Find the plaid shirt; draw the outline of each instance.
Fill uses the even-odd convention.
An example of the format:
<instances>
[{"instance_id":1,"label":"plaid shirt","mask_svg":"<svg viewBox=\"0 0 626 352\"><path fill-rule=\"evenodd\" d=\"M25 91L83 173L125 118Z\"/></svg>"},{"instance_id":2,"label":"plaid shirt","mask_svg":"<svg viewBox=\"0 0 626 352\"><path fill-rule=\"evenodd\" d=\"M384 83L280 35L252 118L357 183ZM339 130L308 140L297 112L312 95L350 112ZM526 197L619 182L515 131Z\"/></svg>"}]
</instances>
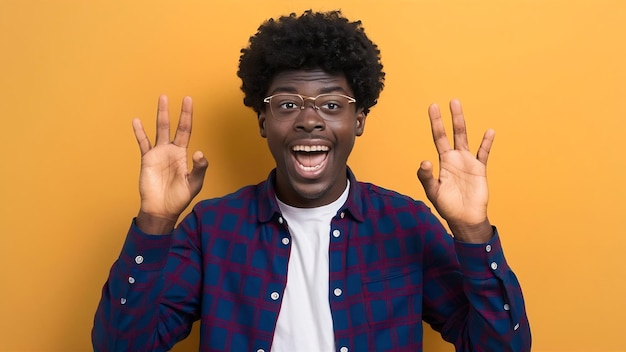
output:
<instances>
[{"instance_id":1,"label":"plaid shirt","mask_svg":"<svg viewBox=\"0 0 626 352\"><path fill-rule=\"evenodd\" d=\"M333 323L336 351L422 351L422 321L427 322L459 351L530 351L531 336L520 286L504 257L497 231L488 244L468 244L454 241L438 220L423 203L371 184L358 182L349 170L351 184L348 199L331 222L329 254L329 299ZM291 239L286 221L282 217L275 198L273 171L267 180L255 186L247 186L228 196L199 202L171 235L155 236L144 234L133 223L118 260L112 268L96 313L92 335L94 350L99 351L166 351L189 334L193 321L201 320L199 351L248 351L269 352L286 284Z\"/></svg>"}]
</instances>

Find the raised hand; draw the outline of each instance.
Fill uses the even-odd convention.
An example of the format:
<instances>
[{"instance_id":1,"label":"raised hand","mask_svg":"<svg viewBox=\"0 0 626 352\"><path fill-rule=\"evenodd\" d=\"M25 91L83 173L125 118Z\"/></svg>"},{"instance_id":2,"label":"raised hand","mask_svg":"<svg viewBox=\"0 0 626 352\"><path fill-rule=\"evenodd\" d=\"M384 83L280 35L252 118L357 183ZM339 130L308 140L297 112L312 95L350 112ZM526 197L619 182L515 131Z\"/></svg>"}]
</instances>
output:
<instances>
[{"instance_id":1,"label":"raised hand","mask_svg":"<svg viewBox=\"0 0 626 352\"><path fill-rule=\"evenodd\" d=\"M170 128L168 100L163 94L159 99L158 103L156 141L153 147L139 119L134 119L132 123L134 131L141 153L141 167L139 185L141 200L141 206L136 223L142 231L152 234L161 234L170 232L174 227L179 216L201 190L208 162L199 150L192 155L193 167L190 173L188 169L187 151L192 129L192 101L189 96L183 99L180 117L174 139L170 142Z\"/></svg>"},{"instance_id":2,"label":"raised hand","mask_svg":"<svg viewBox=\"0 0 626 352\"><path fill-rule=\"evenodd\" d=\"M431 105L428 112L430 117L433 139L439 155L440 170L438 180L433 177L433 164L428 161L423 161L417 173L428 198L441 216L445 219L454 235L458 240L466 242L481 243L488 241L492 234L492 230L487 217L488 189L486 174L486 164L495 134L493 130L486 131L476 155L472 154L469 149L465 122L460 102L454 99L450 103L450 111L452 116L454 148L452 148L447 138L439 108L435 103Z\"/></svg>"}]
</instances>

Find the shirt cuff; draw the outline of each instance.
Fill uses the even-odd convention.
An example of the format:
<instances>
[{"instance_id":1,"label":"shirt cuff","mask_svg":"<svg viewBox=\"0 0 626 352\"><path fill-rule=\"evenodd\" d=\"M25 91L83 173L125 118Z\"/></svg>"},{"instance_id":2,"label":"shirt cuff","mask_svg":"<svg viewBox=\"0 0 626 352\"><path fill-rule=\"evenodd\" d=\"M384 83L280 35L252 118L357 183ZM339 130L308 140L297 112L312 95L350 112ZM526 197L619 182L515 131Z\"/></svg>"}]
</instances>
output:
<instances>
[{"instance_id":1,"label":"shirt cuff","mask_svg":"<svg viewBox=\"0 0 626 352\"><path fill-rule=\"evenodd\" d=\"M119 257L120 261L129 266L134 266L141 270L152 271L161 270L166 263L168 254L172 239L172 234L160 235L150 235L143 232L137 227L134 218Z\"/></svg>"},{"instance_id":2,"label":"shirt cuff","mask_svg":"<svg viewBox=\"0 0 626 352\"><path fill-rule=\"evenodd\" d=\"M510 269L505 259L497 229L493 226L494 235L487 243L479 244L474 244L457 241L454 242L458 260L462 271L465 277L472 279L487 279L495 277L503 278L510 270Z\"/></svg>"}]
</instances>

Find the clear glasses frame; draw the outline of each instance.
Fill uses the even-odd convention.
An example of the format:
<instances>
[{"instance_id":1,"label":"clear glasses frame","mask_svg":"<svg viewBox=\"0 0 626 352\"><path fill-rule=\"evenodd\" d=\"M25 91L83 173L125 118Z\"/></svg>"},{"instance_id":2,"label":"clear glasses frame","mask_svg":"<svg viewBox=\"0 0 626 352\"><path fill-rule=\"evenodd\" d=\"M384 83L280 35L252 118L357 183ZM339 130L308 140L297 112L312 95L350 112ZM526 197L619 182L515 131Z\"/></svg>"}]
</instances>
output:
<instances>
[{"instance_id":1,"label":"clear glasses frame","mask_svg":"<svg viewBox=\"0 0 626 352\"><path fill-rule=\"evenodd\" d=\"M291 93L279 93L264 98L263 102L269 105L272 115L279 120L289 120L294 119L306 108L305 101L311 101L313 109L324 119L330 121L337 121L342 119L348 110L348 106L352 103L356 103L356 99L347 95L334 93L328 93L320 94L314 97Z\"/></svg>"}]
</instances>

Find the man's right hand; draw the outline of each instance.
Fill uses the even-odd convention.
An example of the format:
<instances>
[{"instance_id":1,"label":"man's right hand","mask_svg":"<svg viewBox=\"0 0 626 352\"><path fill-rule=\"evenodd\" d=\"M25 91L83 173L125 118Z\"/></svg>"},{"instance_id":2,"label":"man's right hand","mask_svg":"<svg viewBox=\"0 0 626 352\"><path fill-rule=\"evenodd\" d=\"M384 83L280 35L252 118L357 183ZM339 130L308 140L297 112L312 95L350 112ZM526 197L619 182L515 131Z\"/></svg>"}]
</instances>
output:
<instances>
[{"instance_id":1,"label":"man's right hand","mask_svg":"<svg viewBox=\"0 0 626 352\"><path fill-rule=\"evenodd\" d=\"M170 141L170 126L167 96L163 95L159 97L157 117L156 144L152 146L139 119L134 119L132 123L134 131L141 153L141 167L139 185L141 200L141 207L135 223L143 232L151 234L165 234L172 231L179 217L192 200L201 190L208 162L200 151L196 151L193 155L193 167L190 173L188 169L187 151L192 129L192 100L189 96L183 99L179 123L173 141Z\"/></svg>"}]
</instances>

